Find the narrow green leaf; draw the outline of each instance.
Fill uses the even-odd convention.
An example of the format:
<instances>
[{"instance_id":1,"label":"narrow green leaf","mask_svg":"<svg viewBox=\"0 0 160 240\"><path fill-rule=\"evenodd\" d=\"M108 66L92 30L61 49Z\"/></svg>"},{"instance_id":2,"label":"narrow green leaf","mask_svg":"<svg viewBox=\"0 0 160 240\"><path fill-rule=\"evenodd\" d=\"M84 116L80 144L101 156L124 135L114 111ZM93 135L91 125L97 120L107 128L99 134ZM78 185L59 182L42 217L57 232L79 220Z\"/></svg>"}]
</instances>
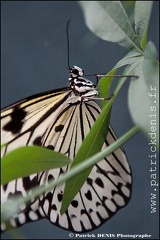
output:
<instances>
[{"instance_id":1,"label":"narrow green leaf","mask_svg":"<svg viewBox=\"0 0 160 240\"><path fill-rule=\"evenodd\" d=\"M147 33L149 21L151 13L151 11L153 3L152 1L136 1L135 6L135 31L136 29L137 36L142 48L145 49L147 38Z\"/></svg>"},{"instance_id":2,"label":"narrow green leaf","mask_svg":"<svg viewBox=\"0 0 160 240\"><path fill-rule=\"evenodd\" d=\"M111 99L105 106L103 104L103 109L100 115L93 126L91 130L85 139L74 160L71 166L71 169L82 162L86 159L100 151L107 135L108 128L110 116L110 113L112 104L122 85L122 83L119 83L113 96ZM81 188L86 180L93 166L91 166L83 171L82 173L78 174L67 181L66 184L63 197L61 210L61 214L65 213L69 205L75 196ZM104 92L104 88L106 91L105 93L108 97L108 92L110 88L110 85L113 79L113 77L109 77L105 76L100 81L100 93ZM113 71L108 74L109 75L115 71L116 70L111 70ZM107 81L111 82L109 83L109 85ZM105 86L104 82L105 84L106 82L106 88Z\"/></svg>"},{"instance_id":3,"label":"narrow green leaf","mask_svg":"<svg viewBox=\"0 0 160 240\"><path fill-rule=\"evenodd\" d=\"M106 75L100 79L98 85L98 89L99 97L102 98L108 98L110 97L109 93L110 95L110 89L112 82L114 78L113 76L115 75L117 70L115 69L113 69L109 72ZM100 100L100 104L102 109L106 106L106 101L104 100Z\"/></svg>"},{"instance_id":4,"label":"narrow green leaf","mask_svg":"<svg viewBox=\"0 0 160 240\"><path fill-rule=\"evenodd\" d=\"M83 142L71 166L71 170L74 166L76 166L88 158L101 150L103 144L107 134L110 116L111 107L113 100L110 100L106 105L100 115L93 126L91 130ZM78 174L67 181L65 187L62 203L61 212L62 215L65 212L72 200L81 188L86 180L93 166L91 166L83 171L82 173Z\"/></svg>"},{"instance_id":5,"label":"narrow green leaf","mask_svg":"<svg viewBox=\"0 0 160 240\"><path fill-rule=\"evenodd\" d=\"M159 65L155 58L156 54L152 43L151 42L147 44L145 52L144 60L138 64L134 70L134 74L139 76L139 78L135 80L132 80L129 89L129 108L131 116L134 122L146 133L149 138L154 137L157 139L156 142L157 146L159 146L158 138L159 132L158 123L159 109L158 105L159 99L158 81L159 79Z\"/></svg>"},{"instance_id":6,"label":"narrow green leaf","mask_svg":"<svg viewBox=\"0 0 160 240\"><path fill-rule=\"evenodd\" d=\"M141 52L141 46L137 44L136 36L129 21L128 17L120 1L79 1L79 3L83 11L86 23L86 24L91 31L99 37L104 40L105 40L118 43L124 47L131 49L136 49Z\"/></svg>"},{"instance_id":7,"label":"narrow green leaf","mask_svg":"<svg viewBox=\"0 0 160 240\"><path fill-rule=\"evenodd\" d=\"M102 146L104 142L105 136L108 129L109 122L108 117L109 114L110 116L110 112L109 109L105 117L101 115L102 120L101 122L103 125L98 126L100 122L100 117L97 122L97 123L93 129L96 131L97 129L97 132L93 140L93 136L90 134L87 138L86 136L86 141L84 142L83 149L86 150L88 149L88 151L83 151L83 154L79 154L79 151L76 156L76 157L73 162L72 167L77 166L84 160L88 158L98 152ZM61 214L65 213L68 207L71 202L83 185L91 171L93 166L91 166L83 171L83 172L73 177L66 182L63 198L61 210ZM106 126L105 132L104 129L104 121Z\"/></svg>"},{"instance_id":8,"label":"narrow green leaf","mask_svg":"<svg viewBox=\"0 0 160 240\"><path fill-rule=\"evenodd\" d=\"M57 168L65 166L69 164L70 160L64 155L60 153L44 148L36 146L29 146L27 147L21 147L9 153L2 158L1 163L1 184L5 184L12 180L31 175L31 174L40 172L48 170L53 168Z\"/></svg>"}]
</instances>

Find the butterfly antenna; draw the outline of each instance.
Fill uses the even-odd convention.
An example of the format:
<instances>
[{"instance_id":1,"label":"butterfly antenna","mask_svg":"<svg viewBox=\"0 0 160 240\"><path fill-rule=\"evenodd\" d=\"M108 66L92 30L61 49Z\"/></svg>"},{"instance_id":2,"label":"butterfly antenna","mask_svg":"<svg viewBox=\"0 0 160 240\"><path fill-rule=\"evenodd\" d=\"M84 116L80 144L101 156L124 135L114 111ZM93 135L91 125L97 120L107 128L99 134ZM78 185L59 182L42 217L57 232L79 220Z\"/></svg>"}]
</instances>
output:
<instances>
[{"instance_id":1,"label":"butterfly antenna","mask_svg":"<svg viewBox=\"0 0 160 240\"><path fill-rule=\"evenodd\" d=\"M69 48L69 29L70 19L69 21L68 19L66 28L67 42L67 54L68 60L67 58L68 66L69 71L71 68L69 63L70 61L69 53L70 49Z\"/></svg>"},{"instance_id":2,"label":"butterfly antenna","mask_svg":"<svg viewBox=\"0 0 160 240\"><path fill-rule=\"evenodd\" d=\"M60 61L63 65L64 67L70 70L71 70L70 64L69 63L70 59L69 54L70 49L69 48L69 30L70 18L67 22L66 28L67 42L67 59L68 57L67 62L68 67L65 65L63 61L53 48L49 43L45 41L44 43L46 47L47 46L50 50L52 50L56 56Z\"/></svg>"}]
</instances>

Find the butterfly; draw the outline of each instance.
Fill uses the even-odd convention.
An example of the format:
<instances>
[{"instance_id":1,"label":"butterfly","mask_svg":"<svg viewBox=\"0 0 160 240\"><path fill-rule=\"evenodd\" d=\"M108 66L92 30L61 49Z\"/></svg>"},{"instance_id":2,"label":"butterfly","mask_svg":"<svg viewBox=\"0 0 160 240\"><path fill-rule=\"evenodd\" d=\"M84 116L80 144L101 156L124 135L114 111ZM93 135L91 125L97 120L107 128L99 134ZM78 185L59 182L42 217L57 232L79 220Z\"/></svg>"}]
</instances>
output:
<instances>
[{"instance_id":1,"label":"butterfly","mask_svg":"<svg viewBox=\"0 0 160 240\"><path fill-rule=\"evenodd\" d=\"M84 72L79 66L73 66L69 71L68 87L49 91L34 95L17 102L5 108L1 112L1 134L2 144L6 144L3 149L2 156L15 149L21 146L32 145L42 146L64 154L73 160L84 139L89 132L100 113L101 109L95 100L98 93L96 84L85 78L84 77ZM61 228L74 232L87 232L97 228L113 216L120 209L126 206L130 199L132 186L131 171L126 155L122 147L111 154L94 165L90 174L81 189L72 201L67 210L62 216L60 212L64 189L64 184L57 186L38 198L23 206L20 213L9 220L12 227L18 227L26 223L46 218L53 224ZM35 186L39 186L48 183L49 180L58 178L63 173L68 170L65 166L64 168L54 169L14 180L1 187L2 201L3 203L12 196L18 194L25 196L27 191L31 191ZM109 126L108 134L102 148L106 148L116 140L116 136L111 126ZM1 222L1 226L2 232L6 230L6 224Z\"/></svg>"}]
</instances>

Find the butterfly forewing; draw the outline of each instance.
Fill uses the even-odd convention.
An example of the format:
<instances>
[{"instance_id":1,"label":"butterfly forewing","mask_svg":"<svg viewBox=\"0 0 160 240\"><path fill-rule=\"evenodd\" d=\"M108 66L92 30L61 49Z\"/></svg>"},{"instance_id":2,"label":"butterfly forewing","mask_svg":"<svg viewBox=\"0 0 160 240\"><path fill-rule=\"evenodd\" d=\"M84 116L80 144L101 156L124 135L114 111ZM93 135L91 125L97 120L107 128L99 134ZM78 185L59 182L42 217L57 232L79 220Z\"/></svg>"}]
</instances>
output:
<instances>
[{"instance_id":1,"label":"butterfly forewing","mask_svg":"<svg viewBox=\"0 0 160 240\"><path fill-rule=\"evenodd\" d=\"M6 145L3 151L4 154L20 146L29 145L37 145L49 148L62 153L68 156L73 160L84 139L90 130L99 115L101 110L93 98L98 94L93 83L82 77L82 70L75 66L70 70L69 87L48 92L36 95L18 102L3 110L1 114L2 128L2 140ZM96 228L112 217L117 211L128 203L131 193L131 174L129 165L123 149L119 148L109 156L101 160L99 163L95 164L87 180L81 189L72 201L66 212L62 216L60 212L64 189L64 184L58 186L42 195L38 199L34 199L26 206L21 206L21 213L9 221L13 227L19 226L31 221L35 221L41 218L46 218L53 224L70 231L79 232L85 232L90 231ZM47 184L49 180L58 178L63 173L69 170L68 166L59 169L55 169L44 172L13 181L2 187L3 203L11 196L18 192L25 197L27 191L31 192L34 187L40 185ZM109 130L105 143L102 148L106 148L117 139L110 125ZM1 230L5 230L4 222Z\"/></svg>"},{"instance_id":2,"label":"butterfly forewing","mask_svg":"<svg viewBox=\"0 0 160 240\"><path fill-rule=\"evenodd\" d=\"M29 145L33 145L35 140L38 135L42 136L44 131L47 127L51 120L52 116L51 112L55 113L59 106L61 106L61 100L63 103L70 92L62 89L61 91L57 90L56 92L48 92L41 97L39 94L11 105L9 108L2 110L1 115L1 135L2 143L5 144L7 143L6 147L5 152L8 152L20 146Z\"/></svg>"}]
</instances>

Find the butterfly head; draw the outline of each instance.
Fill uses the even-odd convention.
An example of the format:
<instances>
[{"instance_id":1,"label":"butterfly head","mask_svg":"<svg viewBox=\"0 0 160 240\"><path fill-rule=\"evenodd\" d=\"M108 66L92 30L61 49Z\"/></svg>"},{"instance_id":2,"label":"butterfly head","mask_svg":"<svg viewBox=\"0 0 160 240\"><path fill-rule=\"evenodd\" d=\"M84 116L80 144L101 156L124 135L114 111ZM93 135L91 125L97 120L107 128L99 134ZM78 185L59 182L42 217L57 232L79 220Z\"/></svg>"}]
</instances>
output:
<instances>
[{"instance_id":1,"label":"butterfly head","mask_svg":"<svg viewBox=\"0 0 160 240\"><path fill-rule=\"evenodd\" d=\"M70 71L70 76L72 79L75 78L82 77L84 75L84 71L79 67L77 66L73 66L72 70L71 68Z\"/></svg>"}]
</instances>

